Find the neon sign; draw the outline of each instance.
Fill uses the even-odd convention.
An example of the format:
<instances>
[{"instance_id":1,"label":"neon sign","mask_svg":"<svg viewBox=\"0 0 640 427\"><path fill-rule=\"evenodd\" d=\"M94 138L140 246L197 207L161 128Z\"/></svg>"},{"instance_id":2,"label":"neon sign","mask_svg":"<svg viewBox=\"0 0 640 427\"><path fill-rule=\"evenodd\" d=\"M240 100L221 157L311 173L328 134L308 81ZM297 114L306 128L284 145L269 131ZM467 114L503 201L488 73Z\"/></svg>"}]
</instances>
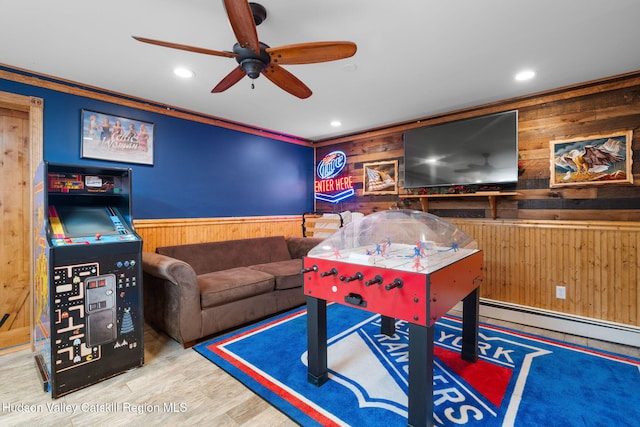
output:
<instances>
[{"instance_id":1,"label":"neon sign","mask_svg":"<svg viewBox=\"0 0 640 427\"><path fill-rule=\"evenodd\" d=\"M327 179L332 178L338 175L344 168L346 164L346 156L344 152L340 151L334 151L324 156L324 157L318 164L316 170L318 177L322 179Z\"/></svg>"},{"instance_id":2,"label":"neon sign","mask_svg":"<svg viewBox=\"0 0 640 427\"><path fill-rule=\"evenodd\" d=\"M324 156L321 161L317 164L316 173L319 179L315 181L315 199L331 203L336 203L355 194L353 187L352 175L338 177L345 167L347 158L344 152L340 151L334 151Z\"/></svg>"}]
</instances>

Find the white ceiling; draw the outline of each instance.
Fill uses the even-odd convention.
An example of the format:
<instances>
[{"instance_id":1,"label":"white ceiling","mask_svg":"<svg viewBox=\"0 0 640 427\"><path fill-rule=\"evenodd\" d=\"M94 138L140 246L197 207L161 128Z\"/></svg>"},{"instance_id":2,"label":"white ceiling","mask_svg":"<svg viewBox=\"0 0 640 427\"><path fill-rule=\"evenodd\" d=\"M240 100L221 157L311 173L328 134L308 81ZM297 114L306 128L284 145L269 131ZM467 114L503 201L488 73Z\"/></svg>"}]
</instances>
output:
<instances>
[{"instance_id":1,"label":"white ceiling","mask_svg":"<svg viewBox=\"0 0 640 427\"><path fill-rule=\"evenodd\" d=\"M344 40L356 42L359 50L353 57L329 63L284 66L314 91L310 98L301 100L281 90L264 77L257 78L253 91L248 76L222 94L210 94L211 89L238 64L233 59L180 51L137 42L130 37L134 35L217 50L231 50L235 40L221 0L66 0L58 3L48 0L0 0L0 63L225 119L311 140L319 140L468 107L624 73L640 70L640 0L257 0L267 9L268 17L258 28L258 39L272 47L303 42ZM195 71L196 78L186 81L175 77L171 70L180 64ZM516 82L513 75L526 68L534 69L537 77L528 82ZM338 119L344 126L332 129L330 121Z\"/></svg>"}]
</instances>

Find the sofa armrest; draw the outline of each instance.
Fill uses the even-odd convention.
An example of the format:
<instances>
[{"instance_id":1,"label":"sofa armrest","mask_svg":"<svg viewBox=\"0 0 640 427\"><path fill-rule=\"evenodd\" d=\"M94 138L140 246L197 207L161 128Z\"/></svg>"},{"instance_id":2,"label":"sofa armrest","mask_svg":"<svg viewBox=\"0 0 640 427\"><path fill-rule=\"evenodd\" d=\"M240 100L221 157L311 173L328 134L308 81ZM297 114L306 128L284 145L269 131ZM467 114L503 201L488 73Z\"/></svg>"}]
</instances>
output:
<instances>
[{"instance_id":1,"label":"sofa armrest","mask_svg":"<svg viewBox=\"0 0 640 427\"><path fill-rule=\"evenodd\" d=\"M201 337L201 305L200 292L196 274L188 263L166 256L149 252L142 252L144 282L143 280L145 319L159 327L172 337L184 345Z\"/></svg>"},{"instance_id":2,"label":"sofa armrest","mask_svg":"<svg viewBox=\"0 0 640 427\"><path fill-rule=\"evenodd\" d=\"M310 250L325 240L324 238L302 237L289 237L285 239L292 259L301 259L304 255L305 257Z\"/></svg>"},{"instance_id":3,"label":"sofa armrest","mask_svg":"<svg viewBox=\"0 0 640 427\"><path fill-rule=\"evenodd\" d=\"M143 264L143 270L148 273L156 277L171 281L176 284L183 284L188 287L194 287L193 290L197 291L197 278L195 272L188 263L167 256L149 252L143 252L142 256Z\"/></svg>"}]
</instances>

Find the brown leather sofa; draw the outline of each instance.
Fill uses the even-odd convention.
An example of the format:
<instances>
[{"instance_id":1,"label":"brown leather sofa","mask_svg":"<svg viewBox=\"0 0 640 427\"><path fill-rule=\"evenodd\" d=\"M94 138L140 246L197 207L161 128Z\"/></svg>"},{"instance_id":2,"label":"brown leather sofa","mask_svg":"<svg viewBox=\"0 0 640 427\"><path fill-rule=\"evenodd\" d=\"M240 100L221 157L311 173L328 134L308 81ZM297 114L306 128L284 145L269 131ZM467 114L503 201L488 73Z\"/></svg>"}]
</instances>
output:
<instances>
[{"instance_id":1,"label":"brown leather sofa","mask_svg":"<svg viewBox=\"0 0 640 427\"><path fill-rule=\"evenodd\" d=\"M187 348L195 344L197 340L268 316L304 304L306 299L303 292L302 257L324 239L275 236L162 247L158 247L155 253L143 252L144 317L147 322L163 331Z\"/></svg>"}]
</instances>

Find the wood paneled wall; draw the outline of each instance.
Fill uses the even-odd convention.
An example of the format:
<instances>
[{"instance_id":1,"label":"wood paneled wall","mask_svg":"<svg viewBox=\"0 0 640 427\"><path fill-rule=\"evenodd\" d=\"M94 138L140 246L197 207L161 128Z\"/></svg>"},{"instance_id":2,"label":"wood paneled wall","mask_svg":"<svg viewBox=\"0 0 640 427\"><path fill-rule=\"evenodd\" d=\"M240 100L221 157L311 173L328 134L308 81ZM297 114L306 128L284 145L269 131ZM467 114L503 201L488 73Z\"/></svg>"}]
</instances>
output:
<instances>
[{"instance_id":1,"label":"wood paneled wall","mask_svg":"<svg viewBox=\"0 0 640 427\"><path fill-rule=\"evenodd\" d=\"M532 221L453 219L451 221L468 234L476 239L484 254L485 279L481 287L481 296L490 299L640 327L640 222L580 221ZM556 286L565 286L567 299L556 299Z\"/></svg>"},{"instance_id":2,"label":"wood paneled wall","mask_svg":"<svg viewBox=\"0 0 640 427\"><path fill-rule=\"evenodd\" d=\"M175 245L218 241L257 237L273 236L282 235L286 237L293 236L302 237L302 216L294 216L242 217L226 218L175 219L153 220L134 220L135 231L143 238L143 251L154 252L157 247Z\"/></svg>"},{"instance_id":3,"label":"wood paneled wall","mask_svg":"<svg viewBox=\"0 0 640 427\"><path fill-rule=\"evenodd\" d=\"M485 279L481 287L481 296L489 299L640 327L640 222L602 221L524 220L504 220L451 218L450 221L477 240L479 248L483 250ZM155 251L155 247L171 245L275 235L301 236L301 217L297 216L261 217L149 220L135 220L136 231L144 238L144 251ZM567 299L556 299L556 286L565 286Z\"/></svg>"},{"instance_id":4,"label":"wood paneled wall","mask_svg":"<svg viewBox=\"0 0 640 427\"><path fill-rule=\"evenodd\" d=\"M420 209L420 203L416 200L401 201L395 195L362 195L363 163L385 160L399 160L399 193L403 194L404 156L402 135L405 130L508 110L517 109L519 114L518 124L519 152L521 171L517 187L520 196L498 199L498 218L506 219L597 220L640 221L640 185L608 185L556 188L549 188L550 169L550 141L624 130L634 130L632 146L635 162L632 168L635 184L640 180L640 72L628 75L532 96L487 105L364 133L316 143L316 158L319 159L332 150L343 150L348 157L346 171L354 177L356 196L336 205L317 201L317 211L357 211L365 214L398 206ZM489 200L456 198L429 200L430 212L443 217L489 218Z\"/></svg>"},{"instance_id":5,"label":"wood paneled wall","mask_svg":"<svg viewBox=\"0 0 640 427\"><path fill-rule=\"evenodd\" d=\"M402 190L404 167L402 133L409 129L513 109L519 111L519 156L522 166L515 196L497 198L497 220L492 220L488 198L471 197L429 199L429 212L448 219L476 239L484 252L486 275L481 291L483 297L506 302L636 326L640 325L640 160L640 72L478 107L317 143L316 158L320 159L331 150L343 150L348 157L346 171L354 177L356 196L336 205L317 201L316 209L320 211L354 211L366 214L392 208L422 209L418 199L401 200L396 195L362 195L363 163L398 159L400 195L406 193ZM550 141L631 129L634 133L632 148L635 161L632 167L635 184L550 188ZM555 298L555 286L566 286L566 300Z\"/></svg>"}]
</instances>

